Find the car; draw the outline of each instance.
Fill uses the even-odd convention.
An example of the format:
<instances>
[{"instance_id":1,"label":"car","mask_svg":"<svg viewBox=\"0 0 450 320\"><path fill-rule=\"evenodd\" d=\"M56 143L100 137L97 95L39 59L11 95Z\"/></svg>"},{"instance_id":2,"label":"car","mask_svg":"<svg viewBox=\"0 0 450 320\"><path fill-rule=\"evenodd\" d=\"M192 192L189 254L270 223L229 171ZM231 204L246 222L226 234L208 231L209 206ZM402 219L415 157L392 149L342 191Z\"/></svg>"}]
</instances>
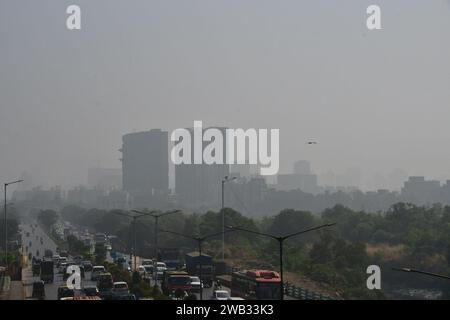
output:
<instances>
[{"instance_id":1,"label":"car","mask_svg":"<svg viewBox=\"0 0 450 320\"><path fill-rule=\"evenodd\" d=\"M107 272L99 274L97 282L97 286L100 293L107 291L107 292L112 290L114 286L113 287L114 284L113 279L111 273L108 273Z\"/></svg>"},{"instance_id":2,"label":"car","mask_svg":"<svg viewBox=\"0 0 450 320\"><path fill-rule=\"evenodd\" d=\"M194 292L200 292L200 288L203 287L203 283L202 285L200 279L198 276L191 276L190 279L191 291Z\"/></svg>"},{"instance_id":3,"label":"car","mask_svg":"<svg viewBox=\"0 0 450 320\"><path fill-rule=\"evenodd\" d=\"M138 271L140 276L143 277L145 276L146 271L144 266L142 265L138 267Z\"/></svg>"},{"instance_id":4,"label":"car","mask_svg":"<svg viewBox=\"0 0 450 320\"><path fill-rule=\"evenodd\" d=\"M154 271L154 279L157 280L162 280L164 276L164 272L166 271L166 268L162 267L156 267Z\"/></svg>"},{"instance_id":5,"label":"car","mask_svg":"<svg viewBox=\"0 0 450 320\"><path fill-rule=\"evenodd\" d=\"M62 258L63 257L68 258L68 254L67 251L60 251L59 254Z\"/></svg>"},{"instance_id":6,"label":"car","mask_svg":"<svg viewBox=\"0 0 450 320\"><path fill-rule=\"evenodd\" d=\"M63 262L58 264L59 265L58 270L59 273L64 273L68 265L68 263L67 262Z\"/></svg>"},{"instance_id":7,"label":"car","mask_svg":"<svg viewBox=\"0 0 450 320\"><path fill-rule=\"evenodd\" d=\"M114 282L113 284L113 288L112 290L114 295L116 296L127 295L129 294L129 290L128 285L126 282L120 281L122 282Z\"/></svg>"},{"instance_id":8,"label":"car","mask_svg":"<svg viewBox=\"0 0 450 320\"><path fill-rule=\"evenodd\" d=\"M154 277L156 280L160 280L163 278L164 274L164 273L167 269L166 264L163 262L156 262L154 266Z\"/></svg>"},{"instance_id":9,"label":"car","mask_svg":"<svg viewBox=\"0 0 450 320\"><path fill-rule=\"evenodd\" d=\"M85 271L87 272L92 271L93 267L92 263L89 261L83 261L82 263L82 267L83 266Z\"/></svg>"},{"instance_id":10,"label":"car","mask_svg":"<svg viewBox=\"0 0 450 320\"><path fill-rule=\"evenodd\" d=\"M153 260L149 259L144 259L141 264L144 266L151 265L153 265Z\"/></svg>"},{"instance_id":11,"label":"car","mask_svg":"<svg viewBox=\"0 0 450 320\"><path fill-rule=\"evenodd\" d=\"M84 287L82 291L85 296L99 296L99 291L97 287L95 286L86 286L88 287Z\"/></svg>"},{"instance_id":12,"label":"car","mask_svg":"<svg viewBox=\"0 0 450 320\"><path fill-rule=\"evenodd\" d=\"M55 264L58 264L60 259L61 258L59 254L56 254L52 256L52 259Z\"/></svg>"},{"instance_id":13,"label":"car","mask_svg":"<svg viewBox=\"0 0 450 320\"><path fill-rule=\"evenodd\" d=\"M154 268L153 265L145 265L143 266L145 270L144 277L144 279L150 279L152 276L154 272Z\"/></svg>"},{"instance_id":14,"label":"car","mask_svg":"<svg viewBox=\"0 0 450 320\"><path fill-rule=\"evenodd\" d=\"M137 300L136 296L133 294L122 294L124 295L115 296L114 299L115 300Z\"/></svg>"},{"instance_id":15,"label":"car","mask_svg":"<svg viewBox=\"0 0 450 320\"><path fill-rule=\"evenodd\" d=\"M69 288L67 285L62 285L58 287L57 295L57 299L60 300L63 298L72 297L74 297L74 290Z\"/></svg>"},{"instance_id":16,"label":"car","mask_svg":"<svg viewBox=\"0 0 450 320\"><path fill-rule=\"evenodd\" d=\"M156 262L155 266L158 267L166 268L167 270L167 267L165 263L163 262Z\"/></svg>"},{"instance_id":17,"label":"car","mask_svg":"<svg viewBox=\"0 0 450 320\"><path fill-rule=\"evenodd\" d=\"M32 292L32 298L41 300L45 298L45 286L44 281L36 281L33 283Z\"/></svg>"},{"instance_id":18,"label":"car","mask_svg":"<svg viewBox=\"0 0 450 320\"><path fill-rule=\"evenodd\" d=\"M68 263L68 261L67 257L61 257L58 259L57 266L59 269L61 265L61 264Z\"/></svg>"},{"instance_id":19,"label":"car","mask_svg":"<svg viewBox=\"0 0 450 320\"><path fill-rule=\"evenodd\" d=\"M106 271L105 267L103 266L95 266L92 268L91 279L93 281L97 281L98 278L101 273L105 273Z\"/></svg>"},{"instance_id":20,"label":"car","mask_svg":"<svg viewBox=\"0 0 450 320\"><path fill-rule=\"evenodd\" d=\"M230 296L229 292L225 290L215 290L211 299L214 300L229 300Z\"/></svg>"}]
</instances>

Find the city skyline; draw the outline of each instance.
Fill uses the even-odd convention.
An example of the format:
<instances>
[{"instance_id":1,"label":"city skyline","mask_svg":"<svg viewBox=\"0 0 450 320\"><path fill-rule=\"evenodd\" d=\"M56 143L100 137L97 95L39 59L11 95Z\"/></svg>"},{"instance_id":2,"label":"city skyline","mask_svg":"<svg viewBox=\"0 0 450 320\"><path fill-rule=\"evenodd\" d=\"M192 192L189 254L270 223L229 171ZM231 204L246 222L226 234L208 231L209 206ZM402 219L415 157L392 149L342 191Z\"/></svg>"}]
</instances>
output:
<instances>
[{"instance_id":1,"label":"city skyline","mask_svg":"<svg viewBox=\"0 0 450 320\"><path fill-rule=\"evenodd\" d=\"M8 180L26 171L32 173L37 184L71 186L85 183L86 173L90 167L120 167L117 152L122 134L154 128L164 128L169 131L188 126L196 119L202 119L207 126L267 128L280 128L280 173L288 173L296 159L310 160L318 172L341 174L358 167L364 177L387 176L398 167L412 176L420 175L443 180L450 176L450 150L445 147L450 132L446 122L448 116L450 57L450 26L448 1L378 1L383 10L383 30L369 33L365 25L365 10L370 1L342 1L335 5L323 0L302 4L289 1L280 6L270 1L222 2L212 5L203 0L192 4L138 1L131 4L117 1L112 5L82 0L78 3L86 13L82 31L72 33L65 28L65 11L67 3L46 1L28 3L26 11L17 1L3 1L0 13L2 46L0 83L1 97L0 118L2 158L0 162L0 178ZM306 145L309 140L317 141L318 145Z\"/></svg>"}]
</instances>

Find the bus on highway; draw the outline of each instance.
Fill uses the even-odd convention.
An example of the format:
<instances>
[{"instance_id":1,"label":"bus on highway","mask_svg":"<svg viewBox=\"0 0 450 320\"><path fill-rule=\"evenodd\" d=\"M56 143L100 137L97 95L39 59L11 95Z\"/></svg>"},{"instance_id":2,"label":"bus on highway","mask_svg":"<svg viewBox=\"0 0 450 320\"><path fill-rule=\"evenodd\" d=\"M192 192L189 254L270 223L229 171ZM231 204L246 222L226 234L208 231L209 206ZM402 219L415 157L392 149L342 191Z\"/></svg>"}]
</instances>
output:
<instances>
[{"instance_id":1,"label":"bus on highway","mask_svg":"<svg viewBox=\"0 0 450 320\"><path fill-rule=\"evenodd\" d=\"M278 272L267 270L246 270L242 271L233 272L231 279L231 295L241 297L247 300L278 300L280 297L280 285L281 279Z\"/></svg>"}]
</instances>

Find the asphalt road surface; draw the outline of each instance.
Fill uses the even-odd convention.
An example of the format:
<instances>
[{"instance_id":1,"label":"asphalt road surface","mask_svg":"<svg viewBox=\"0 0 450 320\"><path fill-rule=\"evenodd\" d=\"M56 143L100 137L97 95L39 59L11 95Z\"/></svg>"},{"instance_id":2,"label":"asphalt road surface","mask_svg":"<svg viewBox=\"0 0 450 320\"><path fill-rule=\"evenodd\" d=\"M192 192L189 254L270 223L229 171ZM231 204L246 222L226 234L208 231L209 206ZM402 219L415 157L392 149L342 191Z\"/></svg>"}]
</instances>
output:
<instances>
[{"instance_id":1,"label":"asphalt road surface","mask_svg":"<svg viewBox=\"0 0 450 320\"><path fill-rule=\"evenodd\" d=\"M42 259L46 250L51 250L55 255L57 246L55 242L34 222L32 223L24 223L20 226L22 230L23 253L27 256L30 252L33 257ZM59 286L65 284L62 275L58 273L58 270L55 266L54 275L54 279L53 283L45 284L45 288L46 300L57 300L57 291ZM41 279L38 277L32 277L31 260L23 271L23 278L25 285L26 298L31 298L32 294L32 283ZM82 287L91 286L96 286L96 282L90 281L91 272L86 272L85 277L82 281ZM213 287L203 289L203 300L210 300L215 289ZM150 285L155 285L155 283L159 286L161 285L161 281L152 280L150 280ZM136 261L136 266L139 267L143 258L137 256ZM113 262L111 257L108 252L107 259L109 262ZM129 263L129 255L122 254L126 259ZM197 299L200 299L200 294L196 292ZM220 288L229 291L227 287ZM134 268L134 260L132 264Z\"/></svg>"},{"instance_id":2,"label":"asphalt road surface","mask_svg":"<svg viewBox=\"0 0 450 320\"><path fill-rule=\"evenodd\" d=\"M29 252L36 258L42 259L46 249L52 251L55 255L57 246L53 240L49 238L47 234L38 226L36 226L34 222L32 228L29 222L21 225L22 233L23 252L27 257ZM57 291L59 286L65 284L62 274L58 274L58 270L55 265L54 274L54 279L53 283L45 284L45 300L57 300ZM25 298L29 299L32 295L32 283L41 279L38 277L32 277L31 260L27 262L27 267L23 271L23 281L25 285ZM89 286L95 286L97 282L90 281L91 273L86 271L85 277L82 281L82 287Z\"/></svg>"}]
</instances>

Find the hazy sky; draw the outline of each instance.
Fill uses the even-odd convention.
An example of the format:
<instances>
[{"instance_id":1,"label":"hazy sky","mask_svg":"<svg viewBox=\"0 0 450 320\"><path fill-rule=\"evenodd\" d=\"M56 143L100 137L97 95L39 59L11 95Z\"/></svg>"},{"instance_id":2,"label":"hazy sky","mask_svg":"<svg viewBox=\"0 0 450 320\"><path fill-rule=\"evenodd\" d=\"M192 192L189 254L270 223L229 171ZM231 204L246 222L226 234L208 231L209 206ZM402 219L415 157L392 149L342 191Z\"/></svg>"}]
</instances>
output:
<instances>
[{"instance_id":1,"label":"hazy sky","mask_svg":"<svg viewBox=\"0 0 450 320\"><path fill-rule=\"evenodd\" d=\"M339 173L358 166L368 178L377 173L387 174L395 168L401 168L410 174L437 177L450 175L450 2L446 0L311 0L307 1L265 0L150 0L40 1L0 0L0 181L14 179L24 171L31 173L36 183L74 185L86 182L87 169L94 166L119 167L121 136L125 133L153 128L172 129L191 126L194 120L203 120L205 124L247 128L279 128L281 144L281 172L289 172L295 159L310 159L316 173L331 170ZM65 26L66 6L77 3L82 8L82 31L68 31ZM368 31L366 27L366 9L369 4L381 5L383 31ZM319 145L307 147L304 142L310 139L318 140Z\"/></svg>"}]
</instances>

